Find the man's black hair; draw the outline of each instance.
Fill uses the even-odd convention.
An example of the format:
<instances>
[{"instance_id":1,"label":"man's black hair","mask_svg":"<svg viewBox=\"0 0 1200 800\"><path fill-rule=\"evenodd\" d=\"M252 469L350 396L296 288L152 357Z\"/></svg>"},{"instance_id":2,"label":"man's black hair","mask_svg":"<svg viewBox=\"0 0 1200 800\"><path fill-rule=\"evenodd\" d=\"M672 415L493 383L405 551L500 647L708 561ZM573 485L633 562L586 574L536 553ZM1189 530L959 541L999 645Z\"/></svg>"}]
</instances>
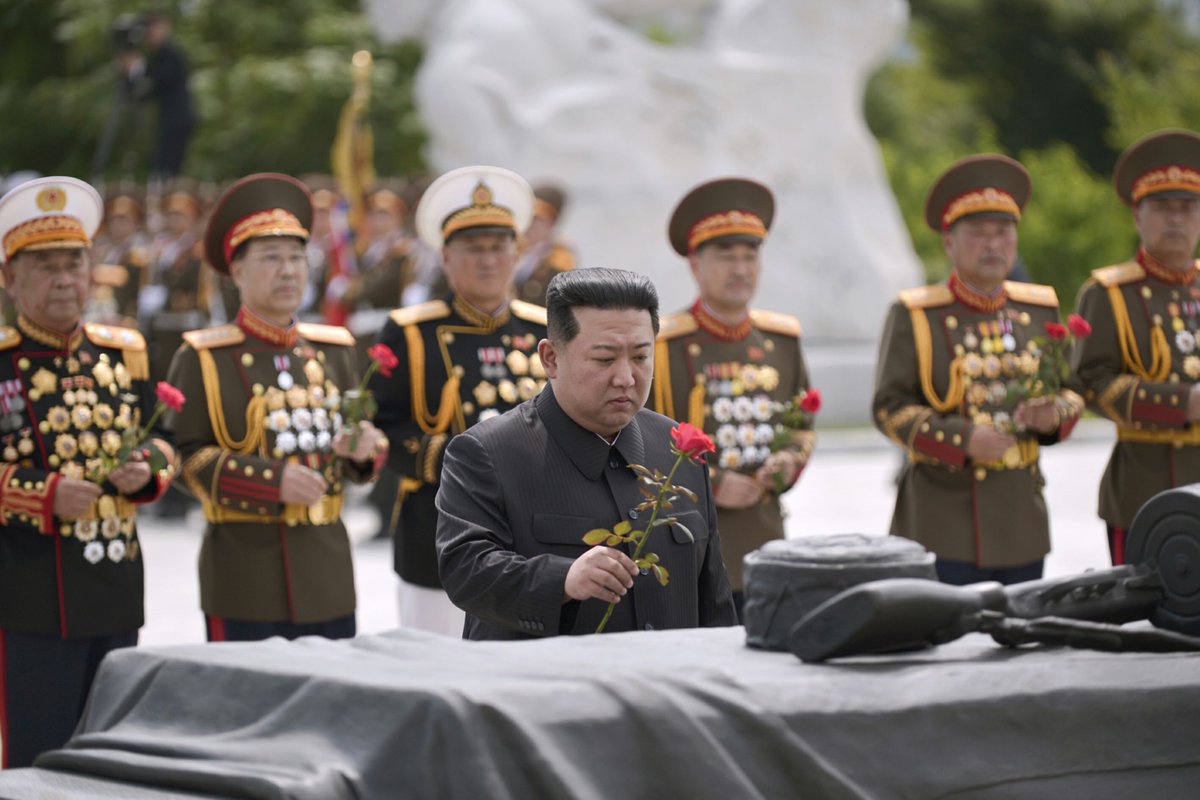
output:
<instances>
[{"instance_id":1,"label":"man's black hair","mask_svg":"<svg viewBox=\"0 0 1200 800\"><path fill-rule=\"evenodd\" d=\"M584 268L559 273L549 283L546 294L548 337L554 342L564 344L573 340L580 330L573 309L579 307L622 310L628 309L649 311L655 336L659 330L659 300L655 287L645 275L623 270L607 268Z\"/></svg>"}]
</instances>

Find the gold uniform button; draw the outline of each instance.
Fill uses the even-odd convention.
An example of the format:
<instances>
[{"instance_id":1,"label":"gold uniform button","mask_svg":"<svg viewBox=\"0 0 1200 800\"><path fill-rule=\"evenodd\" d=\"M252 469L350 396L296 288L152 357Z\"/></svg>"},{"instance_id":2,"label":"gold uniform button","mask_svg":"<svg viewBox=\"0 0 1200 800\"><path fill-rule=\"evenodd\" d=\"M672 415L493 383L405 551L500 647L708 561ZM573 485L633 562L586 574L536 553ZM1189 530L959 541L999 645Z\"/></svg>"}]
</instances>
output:
<instances>
[{"instance_id":1,"label":"gold uniform button","mask_svg":"<svg viewBox=\"0 0 1200 800\"><path fill-rule=\"evenodd\" d=\"M272 480L274 473L272 469L267 468L262 471L262 477L266 480Z\"/></svg>"},{"instance_id":2,"label":"gold uniform button","mask_svg":"<svg viewBox=\"0 0 1200 800\"><path fill-rule=\"evenodd\" d=\"M254 469L252 465L248 465L244 468L243 472L246 477L252 477L254 474Z\"/></svg>"},{"instance_id":3,"label":"gold uniform button","mask_svg":"<svg viewBox=\"0 0 1200 800\"><path fill-rule=\"evenodd\" d=\"M962 442L962 437L958 434L954 434L952 438L952 444L956 446L960 446Z\"/></svg>"},{"instance_id":4,"label":"gold uniform button","mask_svg":"<svg viewBox=\"0 0 1200 800\"><path fill-rule=\"evenodd\" d=\"M23 357L18 360L18 366L22 371L30 369L31 363L28 358Z\"/></svg>"},{"instance_id":5,"label":"gold uniform button","mask_svg":"<svg viewBox=\"0 0 1200 800\"><path fill-rule=\"evenodd\" d=\"M981 481L985 479L987 474L986 469L980 467L975 470L975 479Z\"/></svg>"},{"instance_id":6,"label":"gold uniform button","mask_svg":"<svg viewBox=\"0 0 1200 800\"><path fill-rule=\"evenodd\" d=\"M251 367L254 363L254 358L252 354L248 353L243 353L241 357L241 363L246 367Z\"/></svg>"},{"instance_id":7,"label":"gold uniform button","mask_svg":"<svg viewBox=\"0 0 1200 800\"><path fill-rule=\"evenodd\" d=\"M944 441L945 436L944 432L939 430L935 433L934 437L936 441L940 442Z\"/></svg>"}]
</instances>

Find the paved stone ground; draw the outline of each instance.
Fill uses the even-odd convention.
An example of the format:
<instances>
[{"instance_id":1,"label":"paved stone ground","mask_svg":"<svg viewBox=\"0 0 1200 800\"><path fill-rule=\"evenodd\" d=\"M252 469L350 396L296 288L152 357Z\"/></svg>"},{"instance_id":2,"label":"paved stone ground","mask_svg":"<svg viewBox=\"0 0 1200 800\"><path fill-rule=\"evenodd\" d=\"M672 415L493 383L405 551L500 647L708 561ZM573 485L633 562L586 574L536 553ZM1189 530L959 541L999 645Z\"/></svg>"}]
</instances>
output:
<instances>
[{"instance_id":1,"label":"paved stone ground","mask_svg":"<svg viewBox=\"0 0 1200 800\"><path fill-rule=\"evenodd\" d=\"M788 533L790 537L849 532L881 534L887 531L894 499L893 477L900 463L900 451L871 428L821 431L815 456L799 485L787 496ZM1043 468L1047 481L1047 498L1052 520L1053 551L1047 562L1047 575L1061 575L1109 565L1103 527L1095 514L1097 488L1113 439L1112 425L1101 420L1084 420L1070 441L1043 450ZM198 605L195 561L205 522L197 511L185 521L168 523L148 516L140 524L147 569L147 623L142 632L141 645L156 645L203 642L204 628ZM348 525L355 540L356 579L359 601L358 622L361 633L375 633L393 628L399 623L389 541L368 539L376 527L374 513L358 505L348 512Z\"/></svg>"}]
</instances>

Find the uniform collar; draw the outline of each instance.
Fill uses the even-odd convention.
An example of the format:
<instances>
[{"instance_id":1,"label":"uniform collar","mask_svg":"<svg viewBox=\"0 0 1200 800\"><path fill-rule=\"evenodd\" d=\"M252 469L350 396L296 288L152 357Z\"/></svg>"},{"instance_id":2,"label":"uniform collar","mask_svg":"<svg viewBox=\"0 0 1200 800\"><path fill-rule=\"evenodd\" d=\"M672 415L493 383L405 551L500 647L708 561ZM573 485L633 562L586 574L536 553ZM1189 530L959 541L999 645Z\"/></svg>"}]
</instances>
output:
<instances>
[{"instance_id":1,"label":"uniform collar","mask_svg":"<svg viewBox=\"0 0 1200 800\"><path fill-rule=\"evenodd\" d=\"M18 315L17 325L24 334L35 341L56 350L65 351L72 351L78 348L83 339L83 331L81 326L77 326L71 333L66 334L43 327L23 315Z\"/></svg>"},{"instance_id":2,"label":"uniform collar","mask_svg":"<svg viewBox=\"0 0 1200 800\"><path fill-rule=\"evenodd\" d=\"M748 336L754 326L748 311L741 321L734 325L729 324L716 317L699 298L691 307L691 312L700 327L717 338L726 341L738 341Z\"/></svg>"},{"instance_id":3,"label":"uniform collar","mask_svg":"<svg viewBox=\"0 0 1200 800\"><path fill-rule=\"evenodd\" d=\"M1193 261L1191 268L1183 271L1177 270L1167 266L1147 252L1143 247L1139 247L1136 260L1149 274L1165 283L1177 285L1189 285L1195 281L1200 272L1200 268L1197 261Z\"/></svg>"},{"instance_id":4,"label":"uniform collar","mask_svg":"<svg viewBox=\"0 0 1200 800\"><path fill-rule=\"evenodd\" d=\"M499 312L493 315L479 309L460 296L456 294L452 297L451 304L458 315L472 325L481 328L490 333L508 322L510 315L510 306L506 302Z\"/></svg>"},{"instance_id":5,"label":"uniform collar","mask_svg":"<svg viewBox=\"0 0 1200 800\"><path fill-rule=\"evenodd\" d=\"M625 464L633 463L644 464L645 448L637 416L621 430L615 444L609 445L593 432L584 428L567 415L558 403L551 386L549 382L533 402L540 418L553 439L565 452L582 474L591 480L598 480L602 475L615 450Z\"/></svg>"},{"instance_id":6,"label":"uniform collar","mask_svg":"<svg viewBox=\"0 0 1200 800\"><path fill-rule=\"evenodd\" d=\"M994 312L1004 307L1007 302L1007 292L1003 282L995 293L991 295L984 294L970 286L958 276L956 271L953 271L948 279L947 284L953 294L958 301L972 309L983 312Z\"/></svg>"},{"instance_id":7,"label":"uniform collar","mask_svg":"<svg viewBox=\"0 0 1200 800\"><path fill-rule=\"evenodd\" d=\"M291 347L299 341L299 332L295 322L286 328L282 328L265 320L243 304L239 310L235 323L247 333L261 340L278 347Z\"/></svg>"}]
</instances>

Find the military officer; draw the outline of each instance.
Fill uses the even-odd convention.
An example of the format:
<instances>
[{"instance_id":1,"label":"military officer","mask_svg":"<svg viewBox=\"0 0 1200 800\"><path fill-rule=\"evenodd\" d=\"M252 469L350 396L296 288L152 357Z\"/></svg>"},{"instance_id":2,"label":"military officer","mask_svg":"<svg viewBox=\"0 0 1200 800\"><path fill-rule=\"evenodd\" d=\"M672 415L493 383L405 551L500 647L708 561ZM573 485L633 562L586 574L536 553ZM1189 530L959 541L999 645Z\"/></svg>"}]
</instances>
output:
<instances>
[{"instance_id":1,"label":"military officer","mask_svg":"<svg viewBox=\"0 0 1200 800\"><path fill-rule=\"evenodd\" d=\"M233 324L188 332L171 368L172 380L191 400L170 422L183 460L183 481L202 503L207 524L199 562L201 603L211 640L245 640L312 635L340 638L355 635L355 598L350 543L340 518L344 481L370 481L386 456L386 442L371 423L362 422L356 440L342 425L344 394L357 385L353 338L344 328L294 322L309 277L305 249L312 213L310 195L302 183L286 175L258 174L245 177L228 188L213 211L204 239L206 260L217 272L229 274L240 290L241 307Z\"/></svg>"},{"instance_id":2,"label":"military officer","mask_svg":"<svg viewBox=\"0 0 1200 800\"><path fill-rule=\"evenodd\" d=\"M61 746L74 730L100 659L112 649L134 645L143 619L143 566L136 526L136 505L155 499L170 481L170 467L155 475L140 452L122 465L104 464L103 453L114 457L121 451L123 434L146 422L156 400L149 384L145 341L137 330L80 322L90 283L89 245L102 217L102 203L92 186L70 177L48 177L27 182L0 199L0 235L5 283L19 312L15 327L0 327L0 554L0 739L3 743L3 767L28 766L39 752ZM158 439L154 443L171 460L170 447Z\"/></svg>"},{"instance_id":3,"label":"military officer","mask_svg":"<svg viewBox=\"0 0 1200 800\"><path fill-rule=\"evenodd\" d=\"M1116 422L1118 439L1100 484L1098 513L1107 525L1112 563L1124 563L1125 534L1139 508L1157 492L1200 480L1200 348L1200 263L1194 259L1200 236L1200 136L1188 130L1158 131L1132 144L1118 160L1114 174L1116 193L1129 206L1141 242L1134 259L1094 271L1079 295L1078 311L1091 325L1093 333L1076 346L1073 361L1074 378L1092 409Z\"/></svg>"},{"instance_id":4,"label":"military officer","mask_svg":"<svg viewBox=\"0 0 1200 800\"><path fill-rule=\"evenodd\" d=\"M365 357L366 348L376 340L389 312L401 304L401 294L404 287L411 279L410 240L403 227L406 210L405 203L398 193L388 188L378 187L366 197L368 238L358 258L358 273L351 279L342 300L352 311L346 324L359 342L360 353Z\"/></svg>"},{"instance_id":5,"label":"military officer","mask_svg":"<svg viewBox=\"0 0 1200 800\"><path fill-rule=\"evenodd\" d=\"M1039 578L1050 541L1038 447L1066 438L1082 411L1082 399L1067 389L1019 401L1009 390L1036 375L1041 351L1033 338L1047 336L1046 322L1058 325L1058 303L1052 287L1006 281L1016 257L1017 223L1031 190L1029 175L1020 163L1000 155L976 155L953 164L937 181L926 200L925 219L939 233L954 269L946 282L904 291L890 309L881 338L872 408L876 427L907 451L908 460L900 475L891 532L920 542L936 554L939 579L959 585L984 580L1015 582Z\"/></svg>"},{"instance_id":6,"label":"military officer","mask_svg":"<svg viewBox=\"0 0 1200 800\"><path fill-rule=\"evenodd\" d=\"M545 307L546 303L546 292L549 282L556 274L576 268L577 259L573 248L557 234L556 228L566 201L566 193L558 186L546 182L533 187L535 199L532 220L519 242L519 255L515 271L515 295L518 299Z\"/></svg>"},{"instance_id":7,"label":"military officer","mask_svg":"<svg viewBox=\"0 0 1200 800\"><path fill-rule=\"evenodd\" d=\"M742 557L771 539L785 536L780 495L794 485L815 443L810 416L801 426L782 432L787 441L773 442L785 403L795 400L809 387L800 341L801 327L796 317L750 307L761 270L760 248L773 220L774 200L769 188L753 180L730 178L706 182L687 192L672 214L668 230L672 248L687 259L700 296L688 309L663 318L655 354L654 408L661 413L704 429L718 446L709 463L725 558L740 616L743 596Z\"/></svg>"},{"instance_id":8,"label":"military officer","mask_svg":"<svg viewBox=\"0 0 1200 800\"><path fill-rule=\"evenodd\" d=\"M546 333L546 309L510 299L518 232L527 228L533 202L532 190L521 177L503 168L475 166L454 170L438 178L421 197L416 214L417 233L426 244L441 251L452 293L444 298L394 310L380 336L402 362L390 380L377 373L370 385L379 403L377 422L393 443L389 464L403 475L399 507L400 526L394 542L395 568L400 577L401 624L458 636L463 634L463 614L450 603L441 587L435 545L437 514L434 504L446 442L476 422L497 415L538 394L547 379L536 348Z\"/></svg>"}]
</instances>

